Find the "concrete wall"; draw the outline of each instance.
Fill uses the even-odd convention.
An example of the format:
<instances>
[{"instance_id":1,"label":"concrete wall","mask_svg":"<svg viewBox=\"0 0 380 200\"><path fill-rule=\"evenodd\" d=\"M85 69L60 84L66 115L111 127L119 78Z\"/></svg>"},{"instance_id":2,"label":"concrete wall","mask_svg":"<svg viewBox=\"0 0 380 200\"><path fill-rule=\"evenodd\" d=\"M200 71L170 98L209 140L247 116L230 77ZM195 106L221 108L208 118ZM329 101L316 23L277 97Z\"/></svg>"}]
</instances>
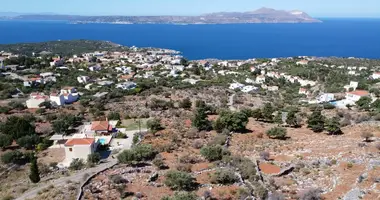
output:
<instances>
[{"instance_id":1,"label":"concrete wall","mask_svg":"<svg viewBox=\"0 0 380 200\"><path fill-rule=\"evenodd\" d=\"M26 101L26 104L28 108L39 108L39 105L43 102L45 102L45 99L30 99Z\"/></svg>"},{"instance_id":2,"label":"concrete wall","mask_svg":"<svg viewBox=\"0 0 380 200\"><path fill-rule=\"evenodd\" d=\"M66 160L70 161L76 158L83 159L85 162L87 159L88 155L94 153L95 151L95 144L90 145L81 145L69 146L65 146L65 152ZM71 151L70 152L70 147L73 150Z\"/></svg>"}]
</instances>

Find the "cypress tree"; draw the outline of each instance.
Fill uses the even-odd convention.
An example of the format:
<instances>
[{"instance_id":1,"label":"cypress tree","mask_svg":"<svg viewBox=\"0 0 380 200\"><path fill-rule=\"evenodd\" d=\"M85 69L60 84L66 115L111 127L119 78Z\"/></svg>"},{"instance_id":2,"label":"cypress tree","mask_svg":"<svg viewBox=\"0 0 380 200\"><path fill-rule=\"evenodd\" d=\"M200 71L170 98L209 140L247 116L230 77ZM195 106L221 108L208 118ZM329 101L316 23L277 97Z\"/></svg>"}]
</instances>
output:
<instances>
[{"instance_id":1,"label":"cypress tree","mask_svg":"<svg viewBox=\"0 0 380 200\"><path fill-rule=\"evenodd\" d=\"M38 183L40 180L40 176L37 163L37 159L33 154L33 157L31 163L30 169L30 173L29 177L32 182L34 183Z\"/></svg>"}]
</instances>

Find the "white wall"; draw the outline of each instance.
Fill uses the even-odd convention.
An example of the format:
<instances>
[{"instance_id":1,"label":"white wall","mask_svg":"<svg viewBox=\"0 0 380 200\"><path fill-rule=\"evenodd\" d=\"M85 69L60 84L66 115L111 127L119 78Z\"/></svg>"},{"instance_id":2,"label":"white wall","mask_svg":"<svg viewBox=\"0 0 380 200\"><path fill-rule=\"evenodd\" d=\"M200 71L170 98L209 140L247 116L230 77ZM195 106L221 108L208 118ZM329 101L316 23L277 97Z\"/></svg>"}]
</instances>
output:
<instances>
[{"instance_id":1,"label":"white wall","mask_svg":"<svg viewBox=\"0 0 380 200\"><path fill-rule=\"evenodd\" d=\"M66 158L64 159L71 162L74 159L76 158L83 159L83 161L87 161L87 159L88 155L95 152L95 144L91 145L93 146L87 145L78 145L67 147L69 146L65 146L65 152ZM72 151L70 151L70 148L72 148Z\"/></svg>"},{"instance_id":2,"label":"white wall","mask_svg":"<svg viewBox=\"0 0 380 200\"><path fill-rule=\"evenodd\" d=\"M58 95L60 96L50 96L50 100L59 106L60 106L64 105L65 101L65 100L63 95Z\"/></svg>"},{"instance_id":3,"label":"white wall","mask_svg":"<svg viewBox=\"0 0 380 200\"><path fill-rule=\"evenodd\" d=\"M39 108L39 105L43 102L45 102L45 99L30 99L26 101L26 104L28 108Z\"/></svg>"}]
</instances>

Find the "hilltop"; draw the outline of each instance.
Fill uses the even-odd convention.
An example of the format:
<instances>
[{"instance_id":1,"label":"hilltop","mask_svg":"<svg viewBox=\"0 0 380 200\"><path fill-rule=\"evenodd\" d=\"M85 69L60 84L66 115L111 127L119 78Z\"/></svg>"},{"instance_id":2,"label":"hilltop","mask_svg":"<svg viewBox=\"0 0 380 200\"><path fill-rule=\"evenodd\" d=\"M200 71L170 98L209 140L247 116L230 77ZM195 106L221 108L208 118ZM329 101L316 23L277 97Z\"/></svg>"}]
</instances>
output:
<instances>
[{"instance_id":1,"label":"hilltop","mask_svg":"<svg viewBox=\"0 0 380 200\"><path fill-rule=\"evenodd\" d=\"M223 12L206 14L198 16L121 16L91 16L69 15L44 15L40 14L36 15L20 15L8 18L6 19L17 20L59 20L68 21L72 23L105 23L128 24L147 24L151 23L156 24L220 24L243 23L317 23L322 21L313 18L303 11L291 11L277 10L269 8L262 8L255 11L245 12Z\"/></svg>"}]
</instances>

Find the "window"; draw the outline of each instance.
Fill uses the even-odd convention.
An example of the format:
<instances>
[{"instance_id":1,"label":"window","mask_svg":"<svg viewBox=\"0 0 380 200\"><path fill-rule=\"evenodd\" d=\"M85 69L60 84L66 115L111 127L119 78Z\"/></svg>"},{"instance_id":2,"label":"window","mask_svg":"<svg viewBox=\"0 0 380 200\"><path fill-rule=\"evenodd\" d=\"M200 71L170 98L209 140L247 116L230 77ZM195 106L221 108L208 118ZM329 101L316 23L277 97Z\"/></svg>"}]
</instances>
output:
<instances>
[{"instance_id":1,"label":"window","mask_svg":"<svg viewBox=\"0 0 380 200\"><path fill-rule=\"evenodd\" d=\"M72 152L72 148L69 148L69 151Z\"/></svg>"}]
</instances>

